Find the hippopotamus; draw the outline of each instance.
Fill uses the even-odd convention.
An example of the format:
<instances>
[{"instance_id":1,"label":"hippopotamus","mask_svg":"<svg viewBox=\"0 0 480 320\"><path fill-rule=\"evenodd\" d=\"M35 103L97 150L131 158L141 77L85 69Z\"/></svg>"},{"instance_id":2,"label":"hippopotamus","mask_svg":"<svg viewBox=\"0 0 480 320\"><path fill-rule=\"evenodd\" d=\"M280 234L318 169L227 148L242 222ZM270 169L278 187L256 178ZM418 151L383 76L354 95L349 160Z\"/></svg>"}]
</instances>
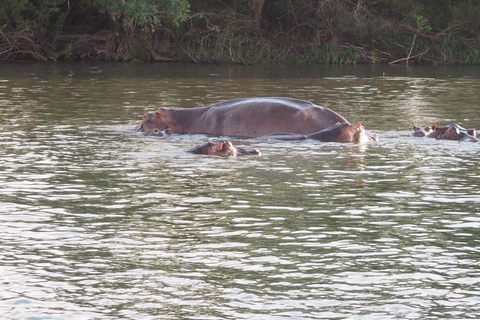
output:
<instances>
[{"instance_id":1,"label":"hippopotamus","mask_svg":"<svg viewBox=\"0 0 480 320\"><path fill-rule=\"evenodd\" d=\"M195 154L212 155L217 156L228 157L244 155L253 155L260 156L261 154L260 150L253 149L249 150L244 148L239 147L235 147L229 140L223 140L216 143L209 141L199 146L197 146L186 151Z\"/></svg>"},{"instance_id":2,"label":"hippopotamus","mask_svg":"<svg viewBox=\"0 0 480 320\"><path fill-rule=\"evenodd\" d=\"M252 98L223 101L209 106L186 109L174 109L161 107L154 112L145 113L141 124L137 126L136 131L150 133L169 129L174 133L192 133L205 134L213 136L225 136L241 138L255 138L271 134L282 133L291 133L305 135L311 134L333 126L337 123L349 122L343 116L327 108L316 105L310 102L288 98L274 97L266 97L264 98Z\"/></svg>"},{"instance_id":3,"label":"hippopotamus","mask_svg":"<svg viewBox=\"0 0 480 320\"><path fill-rule=\"evenodd\" d=\"M413 126L413 128L412 128L414 131L413 136L419 137L423 137L428 135L434 131L437 128L435 124L433 127L427 126L421 127Z\"/></svg>"},{"instance_id":4,"label":"hippopotamus","mask_svg":"<svg viewBox=\"0 0 480 320\"><path fill-rule=\"evenodd\" d=\"M431 127L419 127L413 126L414 133L412 135L421 137L424 136L430 138L442 139L449 140L468 141L473 142L478 142L479 140L475 129L466 129L461 126L457 124L451 124L441 127L434 125Z\"/></svg>"},{"instance_id":5,"label":"hippopotamus","mask_svg":"<svg viewBox=\"0 0 480 320\"><path fill-rule=\"evenodd\" d=\"M378 137L375 135L367 135L364 127L360 122L355 125L351 124L347 122L343 122L315 133L310 134L305 137L308 139L312 139L327 142L355 142L378 141Z\"/></svg>"},{"instance_id":6,"label":"hippopotamus","mask_svg":"<svg viewBox=\"0 0 480 320\"><path fill-rule=\"evenodd\" d=\"M290 134L278 134L268 135L262 138L274 139L281 140L300 140L311 139L326 142L355 142L378 141L378 137L376 135L368 136L360 122L358 124L354 125L347 122L342 122L330 127L314 133L306 135Z\"/></svg>"},{"instance_id":7,"label":"hippopotamus","mask_svg":"<svg viewBox=\"0 0 480 320\"><path fill-rule=\"evenodd\" d=\"M475 135L475 131L474 129L462 130L462 129L455 126L451 126L442 134L437 137L437 139L456 140L463 141L476 142L480 141L473 135Z\"/></svg>"}]
</instances>

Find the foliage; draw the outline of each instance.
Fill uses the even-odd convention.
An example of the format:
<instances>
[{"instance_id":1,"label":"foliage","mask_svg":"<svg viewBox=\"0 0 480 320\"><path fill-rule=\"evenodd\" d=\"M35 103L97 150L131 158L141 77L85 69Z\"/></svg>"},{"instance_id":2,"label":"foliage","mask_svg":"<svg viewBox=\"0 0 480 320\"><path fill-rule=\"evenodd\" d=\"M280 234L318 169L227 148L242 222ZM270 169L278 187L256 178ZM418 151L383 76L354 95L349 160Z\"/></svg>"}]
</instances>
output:
<instances>
[{"instance_id":1,"label":"foliage","mask_svg":"<svg viewBox=\"0 0 480 320\"><path fill-rule=\"evenodd\" d=\"M352 63L447 63L480 64L480 38L480 9L479 0L391 0L387 1L369 0L225 0L219 1L153 0L3 0L0 9L0 59L83 59L181 61L229 62L242 63L280 62L341 64Z\"/></svg>"},{"instance_id":2,"label":"foliage","mask_svg":"<svg viewBox=\"0 0 480 320\"><path fill-rule=\"evenodd\" d=\"M133 32L138 29L144 27L153 32L160 24L163 17L175 26L179 26L182 23L187 20L189 11L189 4L187 0L128 0L124 1L114 0L93 0L93 5L98 8L99 13L107 13L115 21L120 22L124 30L128 32Z\"/></svg>"},{"instance_id":3,"label":"foliage","mask_svg":"<svg viewBox=\"0 0 480 320\"><path fill-rule=\"evenodd\" d=\"M63 26L63 16L60 8L65 0L47 0L38 2L38 3L26 0L4 0L3 6L0 10L0 23L1 29L12 34L12 41L17 47L7 49L7 54L10 55L16 51L22 53L22 56L29 55L36 59L46 60L46 56L51 55L54 50L54 43ZM14 33L11 31L19 31Z\"/></svg>"},{"instance_id":4,"label":"foliage","mask_svg":"<svg viewBox=\"0 0 480 320\"><path fill-rule=\"evenodd\" d=\"M37 4L34 2L27 0L3 0L2 8L0 8L0 25L2 29L11 30L40 29L45 29L49 27L56 27L62 23L61 18L58 14L60 11L60 7L64 2L64 0L51 0L41 1Z\"/></svg>"}]
</instances>

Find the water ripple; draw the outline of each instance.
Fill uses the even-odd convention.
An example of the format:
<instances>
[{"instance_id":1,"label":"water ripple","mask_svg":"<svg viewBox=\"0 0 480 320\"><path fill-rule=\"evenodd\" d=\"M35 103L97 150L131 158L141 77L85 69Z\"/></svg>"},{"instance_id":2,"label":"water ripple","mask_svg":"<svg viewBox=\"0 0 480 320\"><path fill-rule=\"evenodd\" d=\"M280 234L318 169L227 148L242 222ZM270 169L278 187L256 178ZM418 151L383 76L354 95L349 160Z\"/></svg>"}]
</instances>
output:
<instances>
[{"instance_id":1,"label":"water ripple","mask_svg":"<svg viewBox=\"0 0 480 320\"><path fill-rule=\"evenodd\" d=\"M0 81L0 249L0 310L5 319L166 319L183 318L210 319L407 319L479 318L478 233L480 222L478 203L478 145L445 141L433 141L410 138L406 130L413 124L443 122L447 119L474 125L478 111L474 107L479 85L476 79L381 77L342 76L284 79L183 79L148 78L148 86L138 77L107 78L112 66L85 66L85 70L65 70L65 78L49 77L42 80L29 77ZM223 98L266 95L290 95L324 104L379 131L380 142L362 145L309 142L234 141L241 145L261 149L263 157L214 158L188 154L183 151L208 138L200 135L175 136L168 138L148 137L126 130L148 109L164 106L206 105ZM454 93L469 91L468 101Z\"/></svg>"}]
</instances>

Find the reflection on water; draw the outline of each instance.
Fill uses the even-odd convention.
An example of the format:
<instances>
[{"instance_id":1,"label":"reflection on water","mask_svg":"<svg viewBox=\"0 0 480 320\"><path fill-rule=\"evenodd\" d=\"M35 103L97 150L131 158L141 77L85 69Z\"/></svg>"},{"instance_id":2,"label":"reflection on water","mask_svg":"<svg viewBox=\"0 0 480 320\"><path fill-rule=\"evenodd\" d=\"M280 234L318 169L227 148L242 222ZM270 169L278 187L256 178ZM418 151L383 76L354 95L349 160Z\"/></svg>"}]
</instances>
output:
<instances>
[{"instance_id":1,"label":"reflection on water","mask_svg":"<svg viewBox=\"0 0 480 320\"><path fill-rule=\"evenodd\" d=\"M111 64L79 69L66 66L7 69L0 82L0 310L5 319L165 319L180 318L209 319L474 319L479 317L478 232L480 225L480 209L478 155L480 144L412 138L407 129L414 124L458 122L468 127L480 127L478 115L480 101L478 76L461 69L460 74L436 73L407 69L383 76L383 70L364 70L331 68L312 70L305 77L277 75L286 70L249 72L201 66L190 78L174 73L170 64L154 74L140 66ZM256 140L236 140L235 144L261 149L263 157L214 158L184 153L187 149L206 140L206 136L190 135L161 138L141 135L129 130L140 120L143 113L161 105L183 107L206 105L224 99L251 96L292 96L332 107L353 121L360 121L380 136L381 141L360 145L311 142L271 142Z\"/></svg>"}]
</instances>

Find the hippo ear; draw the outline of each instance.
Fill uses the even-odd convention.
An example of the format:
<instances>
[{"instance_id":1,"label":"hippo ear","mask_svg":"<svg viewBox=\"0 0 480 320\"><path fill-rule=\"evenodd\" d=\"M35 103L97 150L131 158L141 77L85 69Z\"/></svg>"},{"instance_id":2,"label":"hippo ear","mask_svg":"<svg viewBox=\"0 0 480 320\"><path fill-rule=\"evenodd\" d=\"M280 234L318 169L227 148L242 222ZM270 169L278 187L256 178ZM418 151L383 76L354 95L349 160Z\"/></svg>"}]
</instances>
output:
<instances>
[{"instance_id":1,"label":"hippo ear","mask_svg":"<svg viewBox=\"0 0 480 320\"><path fill-rule=\"evenodd\" d=\"M361 123L359 122L358 122L355 128L357 129L355 130L359 130L364 128L363 127Z\"/></svg>"},{"instance_id":2,"label":"hippo ear","mask_svg":"<svg viewBox=\"0 0 480 320\"><path fill-rule=\"evenodd\" d=\"M438 126L434 124L431 128L433 129L431 130L435 130L434 131L438 129Z\"/></svg>"},{"instance_id":3,"label":"hippo ear","mask_svg":"<svg viewBox=\"0 0 480 320\"><path fill-rule=\"evenodd\" d=\"M418 128L418 127L414 125L412 128L415 132Z\"/></svg>"}]
</instances>

